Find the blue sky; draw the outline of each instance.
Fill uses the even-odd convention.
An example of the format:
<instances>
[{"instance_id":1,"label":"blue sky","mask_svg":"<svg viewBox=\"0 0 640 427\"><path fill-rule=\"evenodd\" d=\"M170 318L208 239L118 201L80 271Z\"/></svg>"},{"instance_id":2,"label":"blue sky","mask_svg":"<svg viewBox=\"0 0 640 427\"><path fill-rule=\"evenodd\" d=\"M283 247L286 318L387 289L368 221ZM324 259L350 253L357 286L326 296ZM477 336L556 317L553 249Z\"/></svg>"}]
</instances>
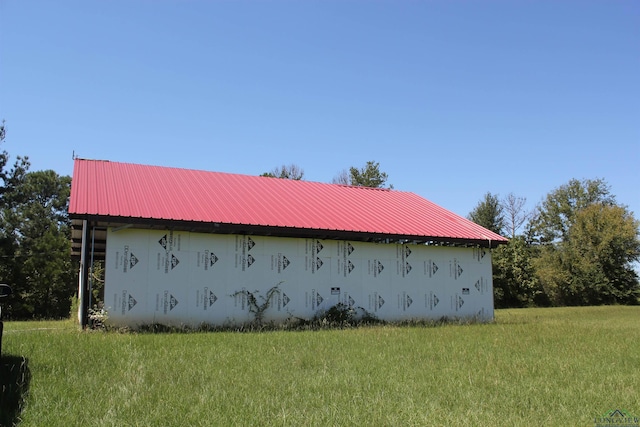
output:
<instances>
[{"instance_id":1,"label":"blue sky","mask_svg":"<svg viewBox=\"0 0 640 427\"><path fill-rule=\"evenodd\" d=\"M72 175L72 153L80 157L258 175L286 162L302 166L307 180L329 182L343 169L376 160L396 189L414 192L459 214L467 216L487 191L503 196L511 192L526 199L531 209L549 192L573 178L605 178L618 198L640 217L640 11L639 1L470 1L452 0L206 1L186 0L36 1L0 0L0 118L6 119L7 139L3 148L13 155L29 155L33 170L52 169L62 175Z\"/></svg>"}]
</instances>

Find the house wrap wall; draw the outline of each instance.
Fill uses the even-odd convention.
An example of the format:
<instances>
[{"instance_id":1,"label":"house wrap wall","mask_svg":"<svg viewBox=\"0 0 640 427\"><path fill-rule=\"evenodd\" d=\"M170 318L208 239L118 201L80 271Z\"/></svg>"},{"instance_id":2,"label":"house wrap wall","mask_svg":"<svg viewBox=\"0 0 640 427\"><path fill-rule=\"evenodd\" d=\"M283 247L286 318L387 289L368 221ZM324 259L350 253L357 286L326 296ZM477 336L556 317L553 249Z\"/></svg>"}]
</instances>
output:
<instances>
[{"instance_id":1,"label":"house wrap wall","mask_svg":"<svg viewBox=\"0 0 640 427\"><path fill-rule=\"evenodd\" d=\"M108 229L105 269L105 305L109 312L109 324L135 326L154 323L197 326L203 323L215 325L241 324L252 319L243 289L252 292L260 300L272 286L279 285L280 293L273 296L264 320L282 321L290 316L308 319L340 302L350 306L361 307L380 319L391 321L410 319L438 319L442 317L477 317L485 321L493 319L493 303L491 257L489 249L433 246L406 244L383 244L349 241L193 233L188 232L130 229L116 231Z\"/></svg>"}]
</instances>

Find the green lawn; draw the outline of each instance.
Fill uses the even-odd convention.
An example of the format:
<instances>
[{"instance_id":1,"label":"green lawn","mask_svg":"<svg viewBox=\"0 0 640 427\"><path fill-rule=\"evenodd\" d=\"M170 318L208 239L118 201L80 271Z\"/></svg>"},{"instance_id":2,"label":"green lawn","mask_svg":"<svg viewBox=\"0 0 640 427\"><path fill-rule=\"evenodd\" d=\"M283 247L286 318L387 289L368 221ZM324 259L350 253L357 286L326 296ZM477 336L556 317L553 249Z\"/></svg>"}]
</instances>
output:
<instances>
[{"instance_id":1,"label":"green lawn","mask_svg":"<svg viewBox=\"0 0 640 427\"><path fill-rule=\"evenodd\" d=\"M640 416L640 307L591 307L575 308L496 310L496 323L440 326L364 327L358 329L293 332L232 333L227 332L155 334L149 333L81 332L70 322L5 322L1 381L5 391L0 408L2 421L22 419L20 426L128 426L309 425L398 426L415 425L594 426L594 418L616 407Z\"/></svg>"}]
</instances>

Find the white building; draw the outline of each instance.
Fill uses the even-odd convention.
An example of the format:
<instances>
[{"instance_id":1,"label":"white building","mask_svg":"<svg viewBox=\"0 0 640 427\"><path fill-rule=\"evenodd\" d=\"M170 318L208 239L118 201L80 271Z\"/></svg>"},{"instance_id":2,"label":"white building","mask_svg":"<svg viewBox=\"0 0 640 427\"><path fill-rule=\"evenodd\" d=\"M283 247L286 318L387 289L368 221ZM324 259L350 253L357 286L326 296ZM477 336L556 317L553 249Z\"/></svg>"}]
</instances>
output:
<instances>
[{"instance_id":1,"label":"white building","mask_svg":"<svg viewBox=\"0 0 640 427\"><path fill-rule=\"evenodd\" d=\"M82 297L81 320L85 324L90 292L88 266L95 260L105 260L105 301L111 324L134 326L155 323L170 325L239 324L252 320L247 297L265 298L269 290L277 286L263 320L279 321L291 317L308 319L338 303L364 310L382 320L433 319L445 317L471 317L489 320L493 318L493 298L490 248L506 242L504 238L410 192L131 164L79 159L75 161L69 212L73 226L73 253L81 259L80 292Z\"/></svg>"}]
</instances>

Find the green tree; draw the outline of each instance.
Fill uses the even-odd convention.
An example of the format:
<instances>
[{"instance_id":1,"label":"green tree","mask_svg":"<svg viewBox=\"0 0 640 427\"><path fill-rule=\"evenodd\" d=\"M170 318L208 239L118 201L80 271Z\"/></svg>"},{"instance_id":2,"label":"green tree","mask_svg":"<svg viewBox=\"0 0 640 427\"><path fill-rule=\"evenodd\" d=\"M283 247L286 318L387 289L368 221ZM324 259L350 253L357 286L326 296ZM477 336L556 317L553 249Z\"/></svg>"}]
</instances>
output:
<instances>
[{"instance_id":1,"label":"green tree","mask_svg":"<svg viewBox=\"0 0 640 427\"><path fill-rule=\"evenodd\" d=\"M16 283L16 267L20 265L15 258L15 254L18 249L18 243L17 239L18 233L8 222L16 205L21 202L17 190L24 182L29 165L28 158L24 157L18 157L12 167L8 168L10 158L7 151L3 150L0 154L0 281L8 284L12 286ZM6 131L5 122L0 123L0 144L5 143ZM11 296L8 301L3 302L3 306L7 307L10 302L14 300L16 296Z\"/></svg>"},{"instance_id":2,"label":"green tree","mask_svg":"<svg viewBox=\"0 0 640 427\"><path fill-rule=\"evenodd\" d=\"M380 171L380 166L379 162L372 161L368 161L363 168L350 167L348 171L344 170L340 172L334 177L332 182L335 184L339 184L375 188L383 188L388 178L387 173ZM394 188L391 184L388 188Z\"/></svg>"},{"instance_id":3,"label":"green tree","mask_svg":"<svg viewBox=\"0 0 640 427\"><path fill-rule=\"evenodd\" d=\"M468 219L498 234L502 234L505 226L505 221L503 207L497 195L493 195L489 192L487 192L484 197L472 211L468 214Z\"/></svg>"},{"instance_id":4,"label":"green tree","mask_svg":"<svg viewBox=\"0 0 640 427\"><path fill-rule=\"evenodd\" d=\"M69 177L60 177L54 171L28 172L30 165L27 157L19 157L9 169L9 154L3 150L0 155L0 280L11 285L14 292L8 300L3 302L4 315L13 319L56 317L66 317L69 311L70 297L74 293L73 275L70 263L70 233L67 212L71 181ZM5 143L6 129L3 122L0 128L0 143Z\"/></svg>"},{"instance_id":5,"label":"green tree","mask_svg":"<svg viewBox=\"0 0 640 427\"><path fill-rule=\"evenodd\" d=\"M289 165L283 165L279 167L274 168L272 171L263 173L259 176L270 177L295 180L302 180L304 176L304 170L294 163Z\"/></svg>"},{"instance_id":6,"label":"green tree","mask_svg":"<svg viewBox=\"0 0 640 427\"><path fill-rule=\"evenodd\" d=\"M70 228L67 213L71 179L67 176L59 176L52 170L26 173L23 183L12 190L11 195L14 203L3 210L4 225L14 240L12 275L15 298L8 304L8 315L12 318L64 318L69 314L70 299L75 289L70 257Z\"/></svg>"},{"instance_id":7,"label":"green tree","mask_svg":"<svg viewBox=\"0 0 640 427\"><path fill-rule=\"evenodd\" d=\"M500 246L492 251L494 298L496 308L517 307L527 307L544 304L544 295L534 267L532 249L526 242L523 236L518 236L511 239L508 244Z\"/></svg>"},{"instance_id":8,"label":"green tree","mask_svg":"<svg viewBox=\"0 0 640 427\"><path fill-rule=\"evenodd\" d=\"M0 154L0 210L9 207L16 202L16 194L15 190L24 182L25 177L30 165L27 157L22 157L18 156L16 161L11 169L7 169L10 157L7 151L3 150ZM5 143L6 130L4 120L0 126L0 144Z\"/></svg>"},{"instance_id":9,"label":"green tree","mask_svg":"<svg viewBox=\"0 0 640 427\"><path fill-rule=\"evenodd\" d=\"M539 207L529 227L530 240L536 244L539 254L534 261L537 275L548 298L555 305L577 305L623 303L636 303L638 296L638 278L632 264L639 260L640 253L638 223L626 207L617 205L608 184L602 179L578 181L574 179L550 193Z\"/></svg>"},{"instance_id":10,"label":"green tree","mask_svg":"<svg viewBox=\"0 0 640 427\"><path fill-rule=\"evenodd\" d=\"M626 304L638 304L640 296L640 284L633 266L640 258L639 222L629 213L625 207L600 203L595 203L578 210L573 217L573 222L562 242L542 247L541 254L536 263L539 277L547 294L555 305L571 305Z\"/></svg>"},{"instance_id":11,"label":"green tree","mask_svg":"<svg viewBox=\"0 0 640 427\"><path fill-rule=\"evenodd\" d=\"M596 203L608 205L616 205L615 198L611 193L610 187L603 179L587 180L581 180L572 179L566 184L549 193L534 214L529 226L529 233L532 239L542 243L548 243L564 241L575 220L576 214L582 209Z\"/></svg>"}]
</instances>

